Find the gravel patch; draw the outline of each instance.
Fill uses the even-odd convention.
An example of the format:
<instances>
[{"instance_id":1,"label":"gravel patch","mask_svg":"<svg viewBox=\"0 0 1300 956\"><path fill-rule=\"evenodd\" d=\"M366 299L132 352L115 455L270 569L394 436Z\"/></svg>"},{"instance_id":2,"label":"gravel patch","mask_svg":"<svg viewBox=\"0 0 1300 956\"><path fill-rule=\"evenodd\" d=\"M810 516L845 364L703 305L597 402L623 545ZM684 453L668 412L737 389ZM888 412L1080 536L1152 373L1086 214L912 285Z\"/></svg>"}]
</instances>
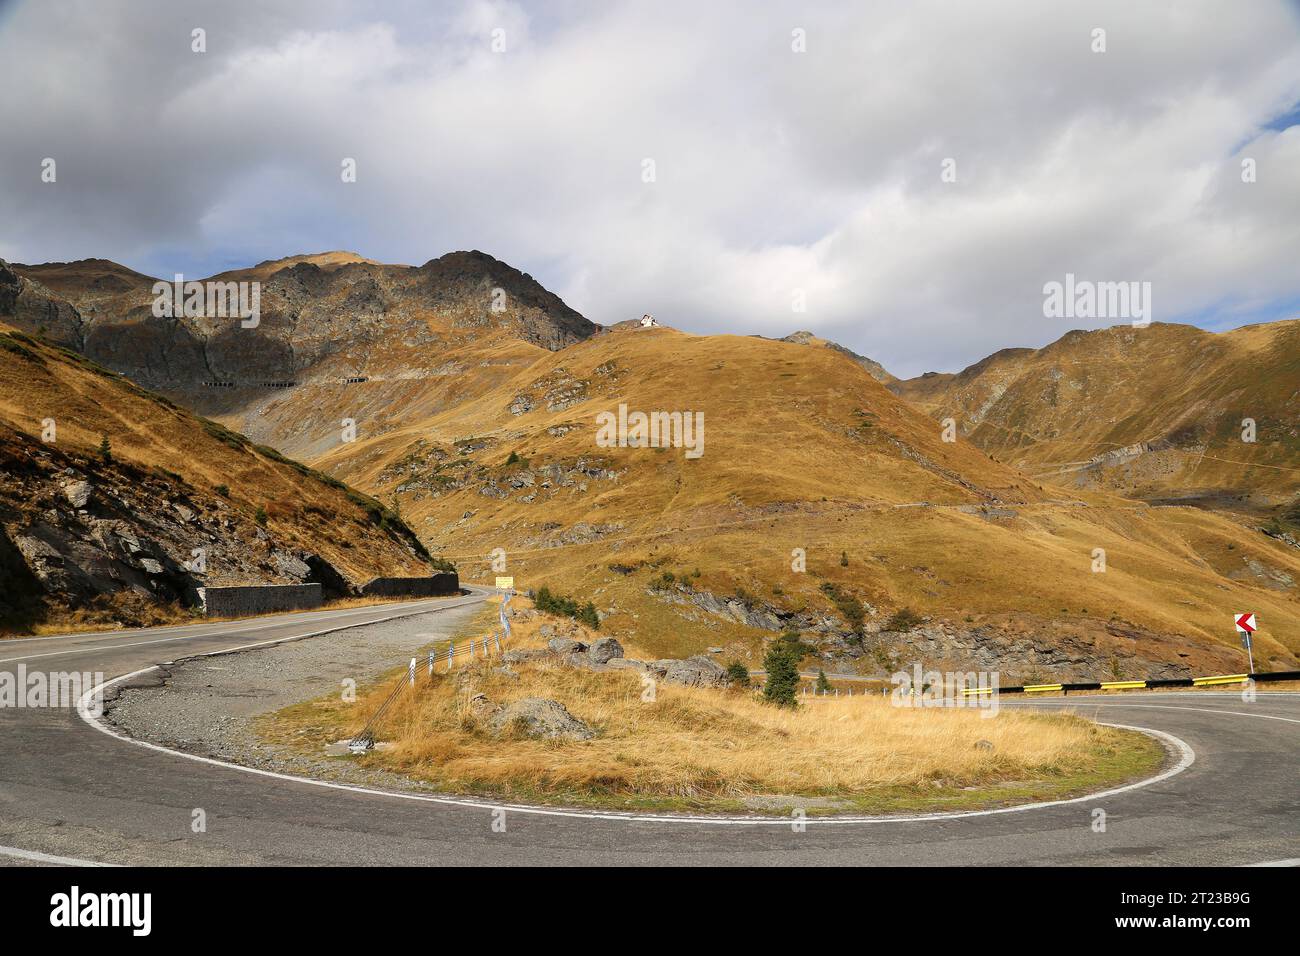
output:
<instances>
[{"instance_id":1,"label":"gravel patch","mask_svg":"<svg viewBox=\"0 0 1300 956\"><path fill-rule=\"evenodd\" d=\"M107 704L106 719L129 736L185 752L269 770L335 780L410 789L427 789L419 783L397 775L355 767L355 758L325 756L322 740L320 757L260 741L253 729L254 721L262 715L299 702L342 691L342 680L353 679L360 688L382 673L418 657L422 667L429 646L470 633L472 625L484 614L484 605L469 605L353 628L274 646L214 657L201 657L162 668L163 676L149 675L126 687Z\"/></svg>"}]
</instances>

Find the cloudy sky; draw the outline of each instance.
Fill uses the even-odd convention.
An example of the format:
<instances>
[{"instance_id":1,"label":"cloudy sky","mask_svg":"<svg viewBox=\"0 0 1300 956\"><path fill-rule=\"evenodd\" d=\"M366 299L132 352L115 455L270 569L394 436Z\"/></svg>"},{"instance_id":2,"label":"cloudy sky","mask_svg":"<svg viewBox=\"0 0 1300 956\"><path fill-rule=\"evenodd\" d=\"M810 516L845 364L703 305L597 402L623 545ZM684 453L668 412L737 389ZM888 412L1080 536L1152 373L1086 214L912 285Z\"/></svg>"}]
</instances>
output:
<instances>
[{"instance_id":1,"label":"cloudy sky","mask_svg":"<svg viewBox=\"0 0 1300 956\"><path fill-rule=\"evenodd\" d=\"M877 359L899 375L960 368L1001 347L1046 344L1070 329L1117 321L1045 318L1043 284L1055 280L1150 281L1155 319L1222 328L1300 314L1300 9L1295 2L864 2L392 2L388 3L0 0L0 257L22 263L104 256L153 275L199 275L301 252L347 249L385 261L419 264L450 250L480 248L532 274L593 320L608 323L650 313L685 331L780 334L806 327ZM357 182L342 182L341 162L356 159ZM41 181L43 159L56 159L56 182ZM206 53L192 50L194 29L206 30ZM1255 182L1242 182L1245 159L1253 160Z\"/></svg>"}]
</instances>

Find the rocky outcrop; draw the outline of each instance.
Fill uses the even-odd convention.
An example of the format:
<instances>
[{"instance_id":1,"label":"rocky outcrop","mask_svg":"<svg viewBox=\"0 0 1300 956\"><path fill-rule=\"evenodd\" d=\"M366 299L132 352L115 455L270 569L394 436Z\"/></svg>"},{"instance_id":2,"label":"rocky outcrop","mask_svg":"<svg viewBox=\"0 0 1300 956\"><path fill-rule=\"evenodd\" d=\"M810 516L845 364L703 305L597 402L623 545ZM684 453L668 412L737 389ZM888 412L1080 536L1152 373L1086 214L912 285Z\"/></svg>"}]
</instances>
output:
<instances>
[{"instance_id":1,"label":"rocky outcrop","mask_svg":"<svg viewBox=\"0 0 1300 956\"><path fill-rule=\"evenodd\" d=\"M0 260L0 314L20 330L33 335L41 335L58 344L79 350L84 344L84 318L70 302L52 292L39 282L19 275L4 260Z\"/></svg>"},{"instance_id":2,"label":"rocky outcrop","mask_svg":"<svg viewBox=\"0 0 1300 956\"><path fill-rule=\"evenodd\" d=\"M4 564L16 568L0 591L20 586L29 592L21 601L4 601L11 610L0 625L22 624L14 618L16 604L108 610L124 625L152 622L114 599L121 595L148 604L198 605L198 588L210 585L280 584L317 584L334 594L351 587L345 576L324 559L283 543L217 494L191 487L158 470L148 471L124 461L83 458L0 426L0 535Z\"/></svg>"},{"instance_id":3,"label":"rocky outcrop","mask_svg":"<svg viewBox=\"0 0 1300 956\"><path fill-rule=\"evenodd\" d=\"M829 636L849 633L843 622L827 614L812 610L795 612L769 604L743 601L737 597L721 597L705 590L698 590L679 584L665 586L650 586L649 593L669 603L700 609L714 616L758 629L776 632L791 630ZM874 616L877 610L866 604L866 614Z\"/></svg>"},{"instance_id":4,"label":"rocky outcrop","mask_svg":"<svg viewBox=\"0 0 1300 956\"><path fill-rule=\"evenodd\" d=\"M669 659L652 662L648 665L651 670L659 675L665 683L686 686L709 687L721 687L729 684L729 679L724 668L708 657L699 655L683 660Z\"/></svg>"},{"instance_id":5,"label":"rocky outcrop","mask_svg":"<svg viewBox=\"0 0 1300 956\"><path fill-rule=\"evenodd\" d=\"M804 345L820 345L838 352L849 358L864 369L873 378L880 382L887 384L894 382L895 378L879 363L867 357L861 355L833 341L821 339L810 332L805 330L800 330L783 337L780 341Z\"/></svg>"},{"instance_id":6,"label":"rocky outcrop","mask_svg":"<svg viewBox=\"0 0 1300 956\"><path fill-rule=\"evenodd\" d=\"M565 637L554 637L548 643L548 647L551 652L559 656L565 656L575 653L583 653L588 649L586 644L571 638Z\"/></svg>"},{"instance_id":7,"label":"rocky outcrop","mask_svg":"<svg viewBox=\"0 0 1300 956\"><path fill-rule=\"evenodd\" d=\"M506 664L518 664L552 659L556 656L548 649L513 649L504 652L501 659Z\"/></svg>"},{"instance_id":8,"label":"rocky outcrop","mask_svg":"<svg viewBox=\"0 0 1300 956\"><path fill-rule=\"evenodd\" d=\"M557 350L592 335L598 328L529 276L482 252L454 252L415 267L377 263L346 255L324 266L298 257L212 277L219 282L259 282L259 316L255 326L223 316L154 317L153 279L103 260L0 268L0 313L15 312L21 330L44 333L99 363L208 415L246 414L240 429L299 458L325 449L292 443L312 433L302 422L311 407L298 409L293 422L273 421L279 407L267 407L268 388L341 387L350 382L366 382L366 398L402 404L413 399L409 379L442 377L443 349L449 339L459 343L503 330L544 349ZM332 407L328 416L331 434L338 427Z\"/></svg>"},{"instance_id":9,"label":"rocky outcrop","mask_svg":"<svg viewBox=\"0 0 1300 956\"><path fill-rule=\"evenodd\" d=\"M1162 658L1157 636L1136 632L1118 645L1069 630L1032 634L1010 633L998 626L968 626L936 620L904 633L884 630L875 607L863 605L868 616L862 636L854 633L839 617L808 610L796 613L768 604L723 597L679 584L651 586L649 592L662 600L768 632L797 631L818 648L820 659L830 665L884 676L913 661L950 665L954 668L994 671L1019 679L1027 674L1042 674L1065 680L1112 680L1118 662L1125 672L1155 678L1190 676L1191 666ZM1225 654L1223 648L1207 646L1197 651L1210 657ZM651 669L665 674L667 661L650 662ZM688 681L691 675L678 671Z\"/></svg>"},{"instance_id":10,"label":"rocky outcrop","mask_svg":"<svg viewBox=\"0 0 1300 956\"><path fill-rule=\"evenodd\" d=\"M588 740L596 736L595 731L584 722L574 717L560 702L550 699L530 697L506 705L492 715L487 723L495 734L541 739L579 741Z\"/></svg>"},{"instance_id":11,"label":"rocky outcrop","mask_svg":"<svg viewBox=\"0 0 1300 956\"><path fill-rule=\"evenodd\" d=\"M592 664L601 665L608 663L611 659L624 657L624 650L622 646L615 638L607 637L594 641L586 651L587 658Z\"/></svg>"}]
</instances>

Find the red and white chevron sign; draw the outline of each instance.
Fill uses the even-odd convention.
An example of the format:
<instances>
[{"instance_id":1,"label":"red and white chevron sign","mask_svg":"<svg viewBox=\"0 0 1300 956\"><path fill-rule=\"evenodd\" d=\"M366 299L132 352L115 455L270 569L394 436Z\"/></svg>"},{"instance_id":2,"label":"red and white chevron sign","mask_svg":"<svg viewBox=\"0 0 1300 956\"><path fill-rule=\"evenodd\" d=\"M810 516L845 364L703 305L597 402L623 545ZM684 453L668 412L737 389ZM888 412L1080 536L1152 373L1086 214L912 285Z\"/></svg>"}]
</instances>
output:
<instances>
[{"instance_id":1,"label":"red and white chevron sign","mask_svg":"<svg viewBox=\"0 0 1300 956\"><path fill-rule=\"evenodd\" d=\"M1235 626L1239 633L1252 634L1256 631L1256 619L1254 613L1239 613L1235 619Z\"/></svg>"}]
</instances>

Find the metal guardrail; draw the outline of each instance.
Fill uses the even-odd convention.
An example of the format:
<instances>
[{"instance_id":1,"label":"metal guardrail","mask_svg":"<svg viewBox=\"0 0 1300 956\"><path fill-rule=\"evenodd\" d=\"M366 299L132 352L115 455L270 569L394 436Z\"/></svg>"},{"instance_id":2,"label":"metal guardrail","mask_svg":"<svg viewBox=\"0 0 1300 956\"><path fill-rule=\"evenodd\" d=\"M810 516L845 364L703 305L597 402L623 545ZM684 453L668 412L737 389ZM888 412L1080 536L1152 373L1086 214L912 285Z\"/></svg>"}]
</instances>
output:
<instances>
[{"instance_id":1,"label":"metal guardrail","mask_svg":"<svg viewBox=\"0 0 1300 956\"><path fill-rule=\"evenodd\" d=\"M431 682L437 665L445 660L448 674L454 667L458 657L472 660L475 656L490 657L494 646L498 656L503 653L503 635L507 641L512 631L506 610L513 593L506 593L499 610L499 620L502 626L500 631L481 638L472 638L458 650L454 640L449 642L445 655L431 650L427 654L427 676ZM417 682L418 658L411 657L407 665L407 672L398 679L392 690L368 720L360 732L349 741L348 746L351 751L358 753L373 749L375 742L374 729L406 688L414 688ZM476 647L481 647L481 655L476 655Z\"/></svg>"}]
</instances>

